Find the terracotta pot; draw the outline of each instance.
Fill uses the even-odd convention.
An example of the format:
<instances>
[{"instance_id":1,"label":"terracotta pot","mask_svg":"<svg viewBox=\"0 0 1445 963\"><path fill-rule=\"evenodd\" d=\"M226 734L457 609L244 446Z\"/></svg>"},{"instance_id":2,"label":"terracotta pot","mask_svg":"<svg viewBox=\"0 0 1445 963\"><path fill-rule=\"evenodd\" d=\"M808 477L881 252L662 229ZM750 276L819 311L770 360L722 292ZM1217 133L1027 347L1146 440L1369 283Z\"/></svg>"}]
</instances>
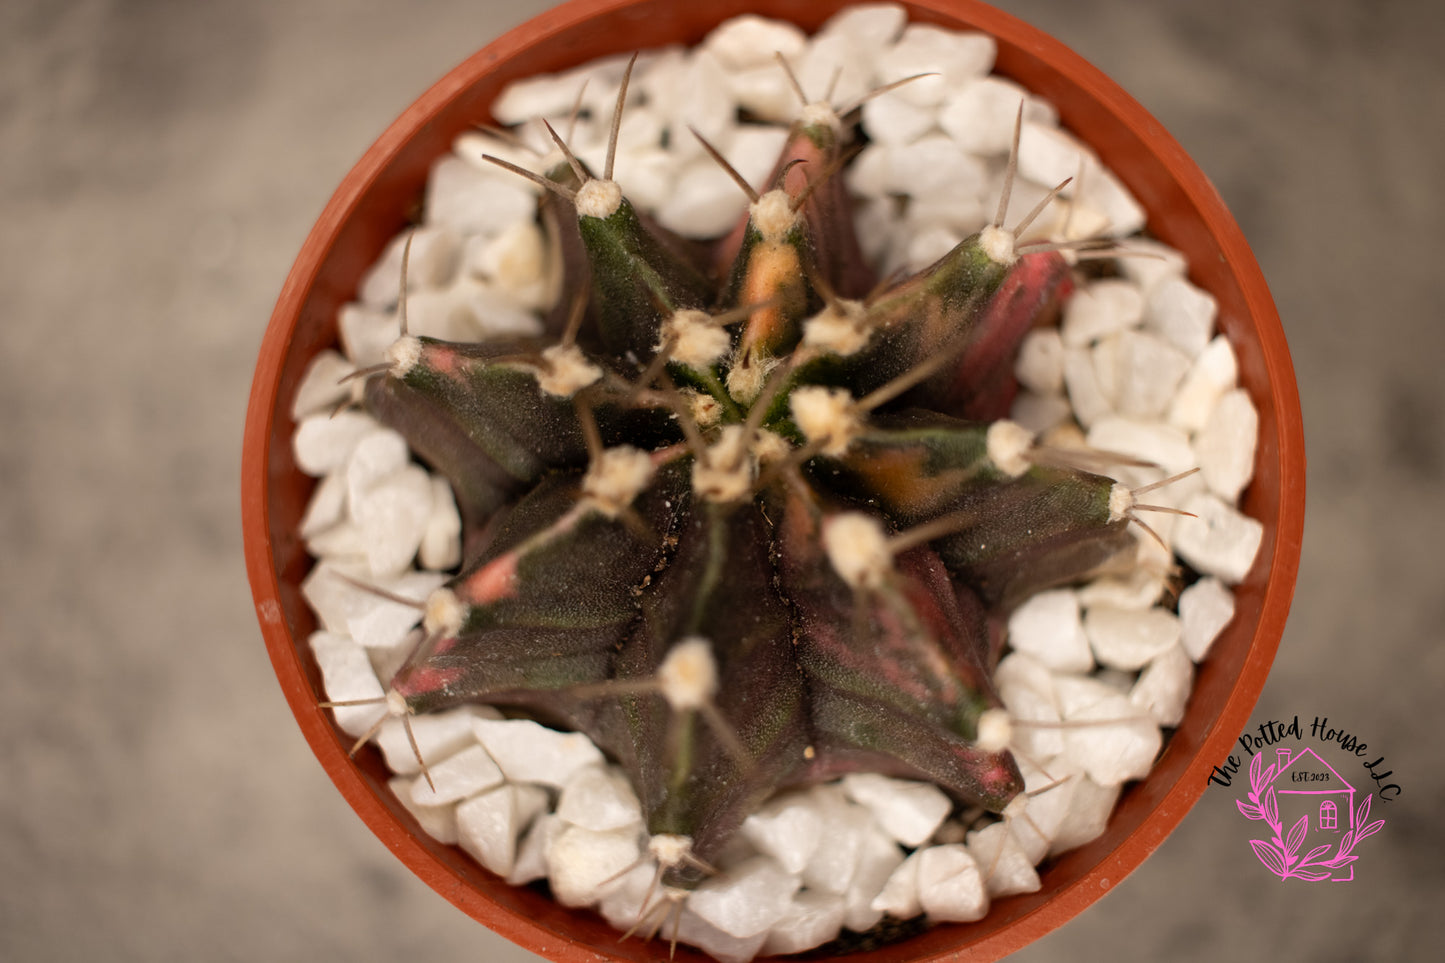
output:
<instances>
[{"instance_id":1,"label":"terracotta pot","mask_svg":"<svg viewBox=\"0 0 1445 963\"><path fill-rule=\"evenodd\" d=\"M384 762L371 747L348 759L349 741L317 706L322 688L305 640L316 625L298 590L310 563L296 529L314 484L296 468L291 452L291 402L308 360L336 340L336 314L420 195L430 165L462 130L488 118L488 104L510 80L580 64L596 57L669 43L694 43L725 18L751 11L815 29L847 0L716 0L707 4L660 0L573 0L515 29L450 72L392 124L343 181L306 241L281 293L259 356L244 432L243 511L246 559L262 633L291 710L322 765L361 818L412 870L454 904L507 938L553 961L666 960L666 944L627 941L592 913L567 911L532 889L514 889L482 869L463 853L428 838L387 791ZM1254 479L1242 503L1265 527L1257 562L1236 593L1237 615L1200 667L1188 711L1149 778L1126 789L1104 836L1046 866L1038 893L999 900L984 921L968 926L942 925L896 946L852 956L855 961L996 960L1064 923L1109 890L1156 848L1202 794L1212 766L1224 759L1257 700L1281 637L1296 577L1303 524L1305 466L1302 425L1294 375L1276 309L1241 232L1207 179L1161 126L1115 84L1054 39L975 0L919 0L906 4L913 20L986 31L998 38L997 70L1054 102L1062 118L1127 184L1148 211L1148 230L1188 255L1191 279L1219 299L1219 325L1235 345L1242 380L1260 411L1260 440ZM679 946L678 960L706 958Z\"/></svg>"}]
</instances>

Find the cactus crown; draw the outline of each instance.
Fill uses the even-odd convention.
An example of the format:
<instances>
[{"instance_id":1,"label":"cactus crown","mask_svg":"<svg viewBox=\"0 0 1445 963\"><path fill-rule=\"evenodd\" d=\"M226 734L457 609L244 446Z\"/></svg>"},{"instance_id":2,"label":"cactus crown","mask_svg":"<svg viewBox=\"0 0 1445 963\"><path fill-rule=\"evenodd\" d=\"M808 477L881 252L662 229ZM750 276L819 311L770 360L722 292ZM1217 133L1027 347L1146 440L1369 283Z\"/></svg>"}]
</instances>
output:
<instances>
[{"instance_id":1,"label":"cactus crown","mask_svg":"<svg viewBox=\"0 0 1445 963\"><path fill-rule=\"evenodd\" d=\"M636 210L611 178L612 150L600 178L585 168L552 132L565 157L545 178L541 216L564 254L565 293L544 340L464 344L403 335L365 386L365 404L451 482L465 521L463 568L426 603L425 639L392 681L391 699L411 714L479 701L585 732L630 773L655 838L686 841L668 849L666 885L690 887L745 817L777 790L861 769L930 780L961 801L1001 813L1023 787L988 677L1001 643L1000 616L1037 589L1079 578L1129 545L1130 505L1110 479L1032 456L1033 438L1001 417L1010 400L1012 354L1023 334L1072 284L1058 249L1019 247L1004 223L1006 196L994 223L915 276L878 284L861 253L839 173L853 129L824 103L804 110L761 194L736 177L752 201L743 224L707 251L677 240Z\"/></svg>"}]
</instances>

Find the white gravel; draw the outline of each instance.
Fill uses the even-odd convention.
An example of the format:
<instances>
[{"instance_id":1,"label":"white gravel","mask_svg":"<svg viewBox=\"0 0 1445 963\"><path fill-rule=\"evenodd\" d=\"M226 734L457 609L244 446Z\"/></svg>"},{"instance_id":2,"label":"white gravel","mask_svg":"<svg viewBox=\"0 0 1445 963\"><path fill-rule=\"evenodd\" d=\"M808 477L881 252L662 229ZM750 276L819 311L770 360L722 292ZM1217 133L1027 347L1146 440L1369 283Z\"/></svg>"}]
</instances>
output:
<instances>
[{"instance_id":1,"label":"white gravel","mask_svg":"<svg viewBox=\"0 0 1445 963\"><path fill-rule=\"evenodd\" d=\"M981 919L992 899L1038 889L1037 863L1100 836L1124 783L1147 775L1167 729L1183 719L1196 664L1234 615L1231 586L1250 570L1262 529L1234 506L1251 475L1258 424L1228 341L1215 331L1216 301L1188 281L1181 256L1143 238L1127 245L1155 256L1120 260L1121 276L1084 283L1064 310L1061 328L1032 332L1022 347L1017 421L1040 431L1078 422L1093 447L1155 462L1158 469L1132 469L1126 483L1138 486L1196 466L1202 477L1140 497L1154 504L1180 503L1199 518L1147 517L1180 558L1205 576L1183 591L1176 609L1162 590L1170 556L1141 531L1137 571L1039 595L1014 612L1009 624L1013 649L996 674L1029 790L1004 816L961 827L937 787L865 774L776 798L748 819L717 873L686 898L675 923L679 937L724 961L805 950L890 915L961 921ZM1027 103L1011 222L1061 179L1086 173L1038 223L1030 236L1069 236L1132 234L1143 225L1142 209L1040 100L991 75L993 40L906 23L901 7L867 3L840 14L811 41L793 27L746 16L722 26L696 52L652 51L640 58L615 168L622 188L674 229L701 238L723 233L740 216L747 201L686 133L694 125L755 183L771 166L799 104L772 54L781 51L814 97L836 76L835 107L905 75L939 72L867 102L862 115L872 141L848 174L869 248L885 268L919 268L991 218L1019 99ZM395 336L400 242L390 245L339 318L342 352L322 351L305 375L295 403L297 464L320 481L301 528L319 564L302 586L323 627L310 640L329 700L377 699L415 634L421 612L365 591L358 581L421 600L459 560L460 520L448 486L411 463L400 439L357 410L331 411L356 393L341 377L380 360ZM407 720L432 777L423 779L401 720L378 704L335 708L337 726L357 738L381 722L375 738L396 775L390 788L425 829L516 884L547 877L559 902L596 908L620 930L667 913L634 791L587 739L473 707ZM471 132L432 169L424 224L414 235L407 282L410 332L462 339L540 330L536 312L556 297L557 266L533 223L537 187L479 160L488 151L540 171L558 159L535 125L518 128L535 153ZM622 60L515 84L493 106L500 122L566 118L584 76L592 119L576 125L573 149L599 166ZM735 123L738 102L772 125ZM926 195L946 182L947 204Z\"/></svg>"}]
</instances>

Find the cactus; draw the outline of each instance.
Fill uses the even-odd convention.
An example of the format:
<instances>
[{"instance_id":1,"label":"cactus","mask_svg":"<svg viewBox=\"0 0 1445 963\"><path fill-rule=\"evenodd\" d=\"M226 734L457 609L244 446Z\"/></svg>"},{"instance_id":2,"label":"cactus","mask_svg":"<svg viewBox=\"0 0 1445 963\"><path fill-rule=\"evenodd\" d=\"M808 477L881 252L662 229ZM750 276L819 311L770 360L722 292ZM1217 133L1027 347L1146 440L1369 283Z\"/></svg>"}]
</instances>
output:
<instances>
[{"instance_id":1,"label":"cactus","mask_svg":"<svg viewBox=\"0 0 1445 963\"><path fill-rule=\"evenodd\" d=\"M1027 432L1005 420L1014 352L1025 331L1071 286L1069 266L1055 246L1016 247L1003 200L993 223L914 277L878 283L863 261L839 175L855 131L826 104L808 105L763 193L751 189L745 221L702 255L638 214L611 177L611 154L599 177L572 157L539 180L547 189L545 218L565 256L562 306L548 338L476 345L401 335L382 370L368 372L364 404L452 483L466 524L462 570L426 601L425 638L392 680L388 703L402 717L477 702L585 733L631 775L669 887L692 888L748 814L776 792L862 770L932 781L963 804L1001 813L1023 787L1007 744L1007 720L990 680L1007 612L1038 589L1079 579L1131 544L1132 494L1109 479L1039 454Z\"/></svg>"}]
</instances>

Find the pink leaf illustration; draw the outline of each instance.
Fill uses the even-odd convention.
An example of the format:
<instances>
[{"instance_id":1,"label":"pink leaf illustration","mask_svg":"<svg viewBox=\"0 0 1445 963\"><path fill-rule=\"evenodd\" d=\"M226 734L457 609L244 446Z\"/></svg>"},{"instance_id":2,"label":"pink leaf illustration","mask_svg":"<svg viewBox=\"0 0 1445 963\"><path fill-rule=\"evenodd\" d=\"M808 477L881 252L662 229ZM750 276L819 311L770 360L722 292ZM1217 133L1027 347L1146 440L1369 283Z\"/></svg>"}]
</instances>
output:
<instances>
[{"instance_id":1,"label":"pink leaf illustration","mask_svg":"<svg viewBox=\"0 0 1445 963\"><path fill-rule=\"evenodd\" d=\"M1266 789L1263 800L1263 806L1266 818L1270 825L1277 828L1280 824L1277 800L1274 787L1271 786Z\"/></svg>"},{"instance_id":2,"label":"pink leaf illustration","mask_svg":"<svg viewBox=\"0 0 1445 963\"><path fill-rule=\"evenodd\" d=\"M1259 820L1264 819L1264 815L1258 807L1244 802L1240 800L1236 800L1236 805L1241 813L1251 820Z\"/></svg>"},{"instance_id":3,"label":"pink leaf illustration","mask_svg":"<svg viewBox=\"0 0 1445 963\"><path fill-rule=\"evenodd\" d=\"M1341 838L1339 853L1346 854L1352 849L1355 841L1355 830L1350 830L1345 832Z\"/></svg>"},{"instance_id":4,"label":"pink leaf illustration","mask_svg":"<svg viewBox=\"0 0 1445 963\"><path fill-rule=\"evenodd\" d=\"M1382 827L1384 823L1383 818L1359 830L1355 840L1356 843L1378 832Z\"/></svg>"},{"instance_id":5,"label":"pink leaf illustration","mask_svg":"<svg viewBox=\"0 0 1445 963\"><path fill-rule=\"evenodd\" d=\"M1359 858L1351 855L1339 856L1322 865L1335 868L1339 868L1354 862Z\"/></svg>"},{"instance_id":6,"label":"pink leaf illustration","mask_svg":"<svg viewBox=\"0 0 1445 963\"><path fill-rule=\"evenodd\" d=\"M1292 875L1298 878L1310 881L1321 881L1329 878L1331 874L1327 871L1310 869L1298 869Z\"/></svg>"},{"instance_id":7,"label":"pink leaf illustration","mask_svg":"<svg viewBox=\"0 0 1445 963\"><path fill-rule=\"evenodd\" d=\"M1254 793L1257 793L1263 783L1262 775L1264 760L1264 755L1256 755L1251 762L1249 771L1251 788Z\"/></svg>"},{"instance_id":8,"label":"pink leaf illustration","mask_svg":"<svg viewBox=\"0 0 1445 963\"><path fill-rule=\"evenodd\" d=\"M1250 843L1259 861L1269 869L1277 876L1284 878L1286 874L1286 869L1283 859L1272 843L1264 840L1252 839Z\"/></svg>"},{"instance_id":9,"label":"pink leaf illustration","mask_svg":"<svg viewBox=\"0 0 1445 963\"><path fill-rule=\"evenodd\" d=\"M1357 827L1364 825L1370 811L1372 795L1366 794L1356 809L1354 825Z\"/></svg>"},{"instance_id":10,"label":"pink leaf illustration","mask_svg":"<svg viewBox=\"0 0 1445 963\"><path fill-rule=\"evenodd\" d=\"M1286 854L1291 860L1297 852L1304 839L1307 829L1308 817L1303 814L1291 828L1285 843Z\"/></svg>"},{"instance_id":11,"label":"pink leaf illustration","mask_svg":"<svg viewBox=\"0 0 1445 963\"><path fill-rule=\"evenodd\" d=\"M1329 850L1329 844L1323 844L1313 849L1307 853L1301 862L1301 865L1309 863Z\"/></svg>"}]
</instances>

